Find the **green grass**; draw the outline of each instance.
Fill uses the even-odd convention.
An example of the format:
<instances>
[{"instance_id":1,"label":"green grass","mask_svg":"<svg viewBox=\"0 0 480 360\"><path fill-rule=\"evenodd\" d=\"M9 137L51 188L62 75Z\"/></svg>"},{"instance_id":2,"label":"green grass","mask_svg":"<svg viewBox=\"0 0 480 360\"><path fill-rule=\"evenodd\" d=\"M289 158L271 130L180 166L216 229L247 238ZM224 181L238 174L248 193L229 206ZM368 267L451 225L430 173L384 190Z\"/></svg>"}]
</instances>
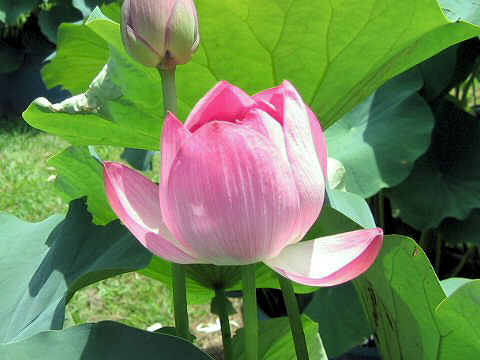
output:
<instances>
[{"instance_id":1,"label":"green grass","mask_svg":"<svg viewBox=\"0 0 480 360\"><path fill-rule=\"evenodd\" d=\"M54 183L55 169L47 166L47 160L58 151L67 146L66 142L51 135L37 133L21 127L15 128L8 124L0 124L0 210L9 212L25 220L32 221L39 221L55 213L66 213L67 205L54 192Z\"/></svg>"},{"instance_id":2,"label":"green grass","mask_svg":"<svg viewBox=\"0 0 480 360\"><path fill-rule=\"evenodd\" d=\"M36 222L44 219L56 213L66 213L67 205L56 192L54 186L56 170L47 165L47 160L52 156L68 146L67 142L55 136L33 130L22 124L21 119L15 121L0 121L0 211L5 211L27 221ZM168 288L158 281L134 273L130 273L111 278L89 286L77 292L67 306L67 311L76 323L95 322L109 319L143 329L158 322L164 326L173 326L172 300ZM215 322L215 316L211 315L209 305L189 307L191 327L200 345L207 346L220 343L219 333L207 335L195 331L196 325ZM122 149L105 147L99 147L98 152L102 157L118 161Z\"/></svg>"}]
</instances>

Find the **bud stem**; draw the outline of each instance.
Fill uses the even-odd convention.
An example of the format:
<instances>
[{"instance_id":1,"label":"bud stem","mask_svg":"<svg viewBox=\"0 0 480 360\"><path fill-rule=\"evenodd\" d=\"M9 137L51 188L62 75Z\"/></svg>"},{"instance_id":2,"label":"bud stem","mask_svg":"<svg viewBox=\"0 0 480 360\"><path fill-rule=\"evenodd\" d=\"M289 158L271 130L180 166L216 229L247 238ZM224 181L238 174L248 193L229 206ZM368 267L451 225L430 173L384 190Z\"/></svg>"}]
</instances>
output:
<instances>
[{"instance_id":1,"label":"bud stem","mask_svg":"<svg viewBox=\"0 0 480 360\"><path fill-rule=\"evenodd\" d=\"M304 332L300 314L297 301L291 281L282 276L278 274L278 278L283 295L284 301L286 306L292 334L296 355L298 360L309 360L309 356Z\"/></svg>"},{"instance_id":2,"label":"bud stem","mask_svg":"<svg viewBox=\"0 0 480 360\"><path fill-rule=\"evenodd\" d=\"M176 332L177 336L183 338L188 341L191 341L191 338L189 328L189 322L187 309L186 286L186 278L183 266L184 265L172 263L172 286L174 309L174 313Z\"/></svg>"},{"instance_id":3,"label":"bud stem","mask_svg":"<svg viewBox=\"0 0 480 360\"><path fill-rule=\"evenodd\" d=\"M175 74L175 68L171 70L166 70L158 69L162 80L162 84L163 98L164 109L165 113L171 112L178 116L177 96Z\"/></svg>"},{"instance_id":4,"label":"bud stem","mask_svg":"<svg viewBox=\"0 0 480 360\"><path fill-rule=\"evenodd\" d=\"M191 341L187 308L186 285L186 277L184 267L180 264L172 263L172 286L174 309L175 324L177 336L181 337L189 341ZM162 82L163 98L163 102L165 114L172 111L176 116L178 112L177 103L177 98L175 78L175 68L171 70L159 70Z\"/></svg>"},{"instance_id":5,"label":"bud stem","mask_svg":"<svg viewBox=\"0 0 480 360\"><path fill-rule=\"evenodd\" d=\"M256 293L255 274L256 264L252 264L243 266L243 300L244 322L245 348L245 360L258 360L258 323L257 304Z\"/></svg>"},{"instance_id":6,"label":"bud stem","mask_svg":"<svg viewBox=\"0 0 480 360\"><path fill-rule=\"evenodd\" d=\"M231 336L231 331L230 326L229 317L226 305L227 300L225 294L225 288L217 288L215 291L216 296L218 299L217 303L218 307L217 309L219 317L221 328L223 346L224 360L233 360L233 350Z\"/></svg>"}]
</instances>

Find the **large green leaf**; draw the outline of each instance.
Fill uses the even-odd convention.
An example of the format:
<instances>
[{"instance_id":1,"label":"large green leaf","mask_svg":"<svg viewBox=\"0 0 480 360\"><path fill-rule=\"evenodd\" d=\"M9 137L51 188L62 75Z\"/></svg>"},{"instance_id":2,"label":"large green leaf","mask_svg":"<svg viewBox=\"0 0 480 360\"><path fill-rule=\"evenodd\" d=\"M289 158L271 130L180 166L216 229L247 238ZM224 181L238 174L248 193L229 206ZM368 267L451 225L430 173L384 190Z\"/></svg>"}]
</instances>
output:
<instances>
[{"instance_id":1,"label":"large green leaf","mask_svg":"<svg viewBox=\"0 0 480 360\"><path fill-rule=\"evenodd\" d=\"M68 201L79 198L83 196L87 196L88 211L93 215L93 223L99 225L105 225L118 218L110 206L105 191L104 182L103 167L99 158L87 147L75 147L71 146L66 149L49 160L48 164L57 168L59 174L55 182L55 186L65 200Z\"/></svg>"},{"instance_id":2,"label":"large green leaf","mask_svg":"<svg viewBox=\"0 0 480 360\"><path fill-rule=\"evenodd\" d=\"M111 276L145 267L150 261L151 255L118 221L105 227L93 225L91 216L87 211L83 199L71 202L69 211L64 220L59 216L54 216L41 223L28 223L7 214L0 214L0 243L3 250L0 259L0 287L2 291L0 295L0 343L18 341L41 331L51 329L62 329L65 315L65 305L77 289Z\"/></svg>"},{"instance_id":3,"label":"large green leaf","mask_svg":"<svg viewBox=\"0 0 480 360\"><path fill-rule=\"evenodd\" d=\"M432 137L432 143L427 153L417 160L411 174L406 180L397 186L386 191L386 195L391 199L397 213L403 221L415 228L421 230L438 227L441 221L448 217L464 219L480 204L480 145L478 140L480 136L480 126L478 120L472 115L464 111L449 101L445 100L438 104L435 110L436 125Z\"/></svg>"},{"instance_id":4,"label":"large green leaf","mask_svg":"<svg viewBox=\"0 0 480 360\"><path fill-rule=\"evenodd\" d=\"M251 94L275 85L283 79L289 79L297 86L307 102L314 108L327 128L389 79L455 43L480 34L479 27L462 22L451 23L447 20L434 0L422 0L402 2L391 0L342 1L308 0L265 0L261 2L250 0L233 1L207 0L197 2L200 17L203 42L198 53L191 62L178 70L178 84L180 104L180 115L183 119L200 97L220 79L225 79L240 86ZM112 80L130 101L123 111L134 111L129 120L134 123L143 117L134 108L141 105L161 115L161 93L158 77L154 70L144 68L130 60L122 48L118 24L101 18L95 11L87 26L105 41L111 49ZM77 144L117 144L127 139L120 140L115 129L91 125L100 136L82 135L76 131L79 125L76 121L66 121L70 117L63 113L61 121L58 114L47 116L50 107L44 101L31 105L24 118L35 127L56 133ZM158 149L158 144L138 138L129 140L124 146L154 150ZM76 56L93 56L92 47L83 41ZM149 129L152 137L159 138L159 129ZM80 71L74 66L68 69L77 77ZM139 131L148 126L148 121L136 126ZM62 128L51 126L50 122L62 122ZM94 66L89 66L83 70L93 71ZM64 70L62 77L67 78ZM59 58L57 66L62 63ZM59 82L51 80L51 84Z\"/></svg>"},{"instance_id":5,"label":"large green leaf","mask_svg":"<svg viewBox=\"0 0 480 360\"><path fill-rule=\"evenodd\" d=\"M99 73L107 62L109 57L109 50L107 45L104 40L84 25L72 24L61 24L58 30L58 39L56 56L46 65L42 68L42 74L47 86L51 88L59 85L68 90L74 94L79 94L87 90L90 84Z\"/></svg>"},{"instance_id":6,"label":"large green leaf","mask_svg":"<svg viewBox=\"0 0 480 360\"><path fill-rule=\"evenodd\" d=\"M148 149L159 149L160 135L163 117L161 107L148 107L141 104L142 100L136 103L123 93L124 89L116 85L112 80L114 69L112 56L111 61L94 80L87 92L68 99L59 104L51 104L46 98L39 98L32 103L23 115L26 121L31 125L63 137L75 145L105 144L109 145ZM135 78L143 79L142 75L134 71L129 78ZM145 87L151 91L155 89Z\"/></svg>"},{"instance_id":7,"label":"large green leaf","mask_svg":"<svg viewBox=\"0 0 480 360\"><path fill-rule=\"evenodd\" d=\"M106 19L97 8L91 16L87 26L109 44L111 52L109 62L94 80L86 92L66 100L59 104L52 104L46 99L40 98L33 102L24 114L25 120L35 127L60 135L75 145L103 144L129 147L141 149L158 149L163 119L163 112L161 95L161 85L157 71L136 64L125 52L121 43L118 24Z\"/></svg>"},{"instance_id":8,"label":"large green leaf","mask_svg":"<svg viewBox=\"0 0 480 360\"><path fill-rule=\"evenodd\" d=\"M429 106L423 98L416 92L423 87L422 75L416 67L391 80L326 131L329 153L334 158L340 160L346 169L346 189L365 198L372 196L383 188L394 186L403 181L410 173L416 159L426 152L429 144L434 122L433 116Z\"/></svg>"},{"instance_id":9,"label":"large green leaf","mask_svg":"<svg viewBox=\"0 0 480 360\"><path fill-rule=\"evenodd\" d=\"M294 346L288 318L276 318L259 322L259 359L266 360L272 359L279 360L293 360L297 359ZM306 338L309 356L311 360L324 360L328 359L322 347L320 338L318 335L318 325L305 316L302 316L302 321ZM244 331L241 328L233 338L234 356L236 360L244 359L245 346Z\"/></svg>"},{"instance_id":10,"label":"large green leaf","mask_svg":"<svg viewBox=\"0 0 480 360\"><path fill-rule=\"evenodd\" d=\"M363 301L383 359L475 359L480 350L473 340L474 334L465 337L464 330L460 331L458 324L443 321L443 316L436 312L437 307L445 301L449 302L434 271L420 247L411 239L396 235L386 236L381 254L373 266L362 276L354 281ZM479 320L478 313L467 320L469 328L475 327Z\"/></svg>"},{"instance_id":11,"label":"large green leaf","mask_svg":"<svg viewBox=\"0 0 480 360\"><path fill-rule=\"evenodd\" d=\"M410 239L395 235L386 237L380 257L365 275L354 281L369 314L370 322L378 341L377 344L384 359L430 359L423 354L431 354L432 358L436 358L441 339L434 316L435 307L444 299L445 295L433 270L422 250Z\"/></svg>"},{"instance_id":12,"label":"large green leaf","mask_svg":"<svg viewBox=\"0 0 480 360\"><path fill-rule=\"evenodd\" d=\"M478 351L477 356L480 352L480 313L479 309L480 303L480 280L472 280L460 287L452 294L440 304L436 310L436 314L439 319L445 326L450 328L464 338L472 342L469 344Z\"/></svg>"},{"instance_id":13,"label":"large green leaf","mask_svg":"<svg viewBox=\"0 0 480 360\"><path fill-rule=\"evenodd\" d=\"M15 343L0 345L0 358L4 359L27 360L45 360L60 359L64 360L99 359L112 359L133 360L138 359L141 353L141 359L148 360L160 359L167 360L207 360L212 358L189 342L174 336L149 332L106 320L97 324L86 324L59 331L45 331L21 341Z\"/></svg>"},{"instance_id":14,"label":"large green leaf","mask_svg":"<svg viewBox=\"0 0 480 360\"><path fill-rule=\"evenodd\" d=\"M326 351L329 357L338 357L354 347L367 341L372 333L363 308L356 291L353 285L349 282L338 286L319 289L316 293L304 312L307 315L313 320L319 324L319 332Z\"/></svg>"},{"instance_id":15,"label":"large green leaf","mask_svg":"<svg viewBox=\"0 0 480 360\"><path fill-rule=\"evenodd\" d=\"M277 84L283 79L291 80L319 115L326 128L340 118L389 79L457 42L480 34L477 27L462 22L450 23L442 13L435 0L398 1L390 0L376 1L332 0L261 1L249 0L238 1L204 0L197 3L202 27L202 52L180 74L182 78L189 76L207 83L211 75L231 81L252 92ZM219 22L218 14L223 14ZM197 64L204 65L200 69Z\"/></svg>"}]
</instances>

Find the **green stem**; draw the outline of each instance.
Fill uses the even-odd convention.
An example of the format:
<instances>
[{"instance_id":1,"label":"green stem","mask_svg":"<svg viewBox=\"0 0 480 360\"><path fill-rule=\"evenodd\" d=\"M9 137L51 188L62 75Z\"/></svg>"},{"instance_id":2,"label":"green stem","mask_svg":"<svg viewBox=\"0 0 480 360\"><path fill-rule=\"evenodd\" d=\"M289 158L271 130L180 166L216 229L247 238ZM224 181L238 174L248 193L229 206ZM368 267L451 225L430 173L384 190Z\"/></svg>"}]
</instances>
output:
<instances>
[{"instance_id":1,"label":"green stem","mask_svg":"<svg viewBox=\"0 0 480 360\"><path fill-rule=\"evenodd\" d=\"M429 244L432 238L433 231L431 230L433 229L427 229L421 233L421 235L420 239L418 243L420 247L422 247L423 250L426 251Z\"/></svg>"},{"instance_id":2,"label":"green stem","mask_svg":"<svg viewBox=\"0 0 480 360\"><path fill-rule=\"evenodd\" d=\"M379 222L380 228L384 229L385 227L385 202L384 195L382 190L380 190L380 191L378 194L378 206L379 218Z\"/></svg>"},{"instance_id":3,"label":"green stem","mask_svg":"<svg viewBox=\"0 0 480 360\"><path fill-rule=\"evenodd\" d=\"M174 308L174 312L175 324L177 336L181 337L187 340L187 341L191 341L190 333L189 328L189 322L187 309L186 286L186 281L185 272L183 266L179 264L172 263L172 284Z\"/></svg>"},{"instance_id":4,"label":"green stem","mask_svg":"<svg viewBox=\"0 0 480 360\"><path fill-rule=\"evenodd\" d=\"M446 276L446 278L455 277L458 275L470 259L475 253L476 251L476 246L470 246L467 251L462 258L460 263Z\"/></svg>"},{"instance_id":5,"label":"green stem","mask_svg":"<svg viewBox=\"0 0 480 360\"><path fill-rule=\"evenodd\" d=\"M163 70L159 69L159 71L162 81L163 100L164 108L165 113L170 112L175 113L173 114L178 115L177 97L175 75L175 69L171 70Z\"/></svg>"},{"instance_id":6,"label":"green stem","mask_svg":"<svg viewBox=\"0 0 480 360\"><path fill-rule=\"evenodd\" d=\"M475 78L476 77L472 74L469 79L468 79L464 85L463 90L462 97L460 101L463 106L465 106L467 102L468 99L467 98L469 90L473 83Z\"/></svg>"},{"instance_id":7,"label":"green stem","mask_svg":"<svg viewBox=\"0 0 480 360\"><path fill-rule=\"evenodd\" d=\"M186 286L186 280L183 265L172 263L172 269L174 310L175 324L177 335L189 341L191 341L189 329L189 322L187 309ZM158 69L162 80L163 100L164 110L166 114L170 112L177 114L178 110L177 105L177 98L175 78L175 69L169 70L164 70Z\"/></svg>"},{"instance_id":8,"label":"green stem","mask_svg":"<svg viewBox=\"0 0 480 360\"><path fill-rule=\"evenodd\" d=\"M221 328L222 339L223 345L224 359L229 360L233 359L233 348L231 338L231 332L230 325L226 303L227 301L224 288L217 288L215 292L217 299L217 309L219 317Z\"/></svg>"},{"instance_id":9,"label":"green stem","mask_svg":"<svg viewBox=\"0 0 480 360\"><path fill-rule=\"evenodd\" d=\"M297 301L291 281L287 279L280 275L278 277L284 300L286 306L291 328L297 359L298 360L308 360L309 358L303 326L301 319Z\"/></svg>"},{"instance_id":10,"label":"green stem","mask_svg":"<svg viewBox=\"0 0 480 360\"><path fill-rule=\"evenodd\" d=\"M442 238L441 236L437 236L436 243L435 262L435 266L434 266L436 274L440 279L440 266L441 262L442 242Z\"/></svg>"},{"instance_id":11,"label":"green stem","mask_svg":"<svg viewBox=\"0 0 480 360\"><path fill-rule=\"evenodd\" d=\"M256 293L255 274L256 264L243 266L243 277L242 281L243 287L243 300L244 322L245 346L245 360L258 360L258 323L257 304Z\"/></svg>"}]
</instances>

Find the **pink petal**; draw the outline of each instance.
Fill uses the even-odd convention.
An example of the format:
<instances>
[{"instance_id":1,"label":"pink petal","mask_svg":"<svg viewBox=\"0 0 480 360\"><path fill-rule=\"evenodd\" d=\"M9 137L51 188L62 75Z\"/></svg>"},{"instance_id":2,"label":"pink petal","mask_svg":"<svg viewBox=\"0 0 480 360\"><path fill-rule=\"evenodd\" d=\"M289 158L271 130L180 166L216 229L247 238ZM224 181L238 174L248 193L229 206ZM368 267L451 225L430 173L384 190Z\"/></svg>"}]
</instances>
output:
<instances>
[{"instance_id":1,"label":"pink petal","mask_svg":"<svg viewBox=\"0 0 480 360\"><path fill-rule=\"evenodd\" d=\"M297 243L286 247L277 257L264 262L269 266L282 275L298 283L314 286L332 286L346 282L362 274L372 265L380 252L383 241L383 231L379 228L354 231Z\"/></svg>"},{"instance_id":2,"label":"pink petal","mask_svg":"<svg viewBox=\"0 0 480 360\"><path fill-rule=\"evenodd\" d=\"M299 241L317 219L323 204L325 192L325 183L320 161L319 161L313 139L311 125L306 106L298 93L292 85L286 80L280 88L281 94L275 94L271 99L278 103L281 96L282 103L274 106L283 110L283 128L287 152L292 173L299 193L301 210L302 215L299 226L301 230L301 235L295 240Z\"/></svg>"},{"instance_id":3,"label":"pink petal","mask_svg":"<svg viewBox=\"0 0 480 360\"><path fill-rule=\"evenodd\" d=\"M283 93L282 92L282 86L278 86L263 91L256 94L252 96L255 100L259 100L264 101L268 103L272 103L272 99L275 95Z\"/></svg>"},{"instance_id":4,"label":"pink petal","mask_svg":"<svg viewBox=\"0 0 480 360\"><path fill-rule=\"evenodd\" d=\"M132 28L136 35L141 37L146 43L150 47L163 57L165 50L165 31L167 27L167 23L176 0L161 1L155 0L144 0L140 1L126 0L123 6L123 12L122 21L125 22Z\"/></svg>"},{"instance_id":5,"label":"pink petal","mask_svg":"<svg viewBox=\"0 0 480 360\"><path fill-rule=\"evenodd\" d=\"M177 118L173 113L168 113L163 129L162 140L162 185L167 182L171 165L176 155L178 150L185 140L189 138L191 134Z\"/></svg>"},{"instance_id":6,"label":"pink petal","mask_svg":"<svg viewBox=\"0 0 480 360\"><path fill-rule=\"evenodd\" d=\"M283 131L281 124L264 111L258 108L254 108L248 112L243 121L238 125L245 127L251 128L269 139L278 149L284 158L284 159L288 164L288 158L285 145L285 141Z\"/></svg>"},{"instance_id":7,"label":"pink petal","mask_svg":"<svg viewBox=\"0 0 480 360\"><path fill-rule=\"evenodd\" d=\"M275 118L283 118L285 100L284 100L285 88L286 84L263 91L253 96L261 108ZM327 180L327 148L325 136L318 120L314 112L309 107L305 105L310 122L313 139L317 154L322 167L324 179ZM271 110L272 105L275 110ZM287 82L287 84L291 86L291 84ZM266 104L270 104L270 108Z\"/></svg>"},{"instance_id":8,"label":"pink petal","mask_svg":"<svg viewBox=\"0 0 480 360\"><path fill-rule=\"evenodd\" d=\"M161 200L164 218L168 227L176 237L210 262L219 265L229 265L253 263L276 255L290 242L298 213L298 194L287 163L283 159L274 145L264 136L251 129L227 122L215 121L205 125L191 136L179 150L171 168L165 197Z\"/></svg>"},{"instance_id":9,"label":"pink petal","mask_svg":"<svg viewBox=\"0 0 480 360\"><path fill-rule=\"evenodd\" d=\"M322 167L325 182L326 184L328 180L327 171L328 167L327 156L328 158L327 151L327 145L325 136L319 121L316 116L314 112L308 107L306 107L310 122L312 133L314 143L317 155Z\"/></svg>"},{"instance_id":10,"label":"pink petal","mask_svg":"<svg viewBox=\"0 0 480 360\"><path fill-rule=\"evenodd\" d=\"M192 133L208 122L215 120L221 121L234 122L239 119L243 119L245 115L256 103L252 98L241 89L230 84L228 82L222 81L217 84L208 94L199 101L190 114L184 126Z\"/></svg>"},{"instance_id":11,"label":"pink petal","mask_svg":"<svg viewBox=\"0 0 480 360\"><path fill-rule=\"evenodd\" d=\"M169 261L180 263L199 263L196 257L192 256L192 252L180 248L179 244L168 230L162 220L158 194L159 189L157 185L141 174L119 163L104 162L104 172L107 196L112 207L119 218L138 240L148 249L155 254Z\"/></svg>"},{"instance_id":12,"label":"pink petal","mask_svg":"<svg viewBox=\"0 0 480 360\"><path fill-rule=\"evenodd\" d=\"M283 84L280 86L276 87L265 90L251 97L258 103L267 103L271 105L276 110L276 115L271 115L275 118L279 118L282 123L282 119L284 110L284 88Z\"/></svg>"}]
</instances>

